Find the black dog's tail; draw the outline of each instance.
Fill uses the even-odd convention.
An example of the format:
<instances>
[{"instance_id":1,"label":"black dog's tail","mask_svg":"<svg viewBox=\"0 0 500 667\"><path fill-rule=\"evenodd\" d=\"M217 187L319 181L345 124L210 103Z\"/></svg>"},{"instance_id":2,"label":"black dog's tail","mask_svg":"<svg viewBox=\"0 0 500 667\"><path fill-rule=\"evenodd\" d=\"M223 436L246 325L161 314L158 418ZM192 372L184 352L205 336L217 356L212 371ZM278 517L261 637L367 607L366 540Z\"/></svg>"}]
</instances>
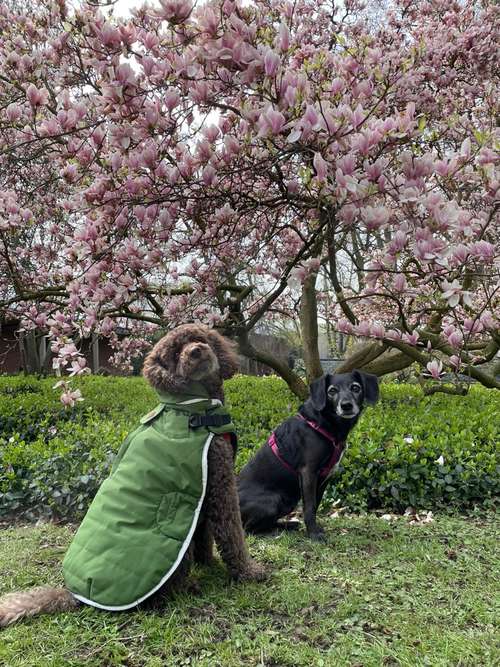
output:
<instances>
[{"instance_id":1,"label":"black dog's tail","mask_svg":"<svg viewBox=\"0 0 500 667\"><path fill-rule=\"evenodd\" d=\"M44 613L50 613L68 611L76 608L79 604L75 597L65 588L36 587L25 591L10 593L0 598L0 627L6 627L25 617L28 617Z\"/></svg>"}]
</instances>

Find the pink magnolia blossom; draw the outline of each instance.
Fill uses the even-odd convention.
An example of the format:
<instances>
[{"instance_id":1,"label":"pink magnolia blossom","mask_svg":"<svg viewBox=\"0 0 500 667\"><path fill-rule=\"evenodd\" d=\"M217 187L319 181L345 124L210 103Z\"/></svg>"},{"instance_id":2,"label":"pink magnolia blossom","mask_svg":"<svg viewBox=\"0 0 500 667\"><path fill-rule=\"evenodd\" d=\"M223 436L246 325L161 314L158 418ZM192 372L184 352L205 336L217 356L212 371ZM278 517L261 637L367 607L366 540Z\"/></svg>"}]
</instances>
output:
<instances>
[{"instance_id":1,"label":"pink magnolia blossom","mask_svg":"<svg viewBox=\"0 0 500 667\"><path fill-rule=\"evenodd\" d=\"M388 162L386 158L379 158L373 163L365 162L364 167L366 173L368 177L371 181L376 182L380 179L385 170L387 166Z\"/></svg>"},{"instance_id":2,"label":"pink magnolia blossom","mask_svg":"<svg viewBox=\"0 0 500 667\"><path fill-rule=\"evenodd\" d=\"M414 331L411 334L405 333L402 336L402 340L412 346L416 346L418 344L419 338L420 338L419 333Z\"/></svg>"},{"instance_id":3,"label":"pink magnolia blossom","mask_svg":"<svg viewBox=\"0 0 500 667\"><path fill-rule=\"evenodd\" d=\"M454 348L456 348L456 349L461 347L463 343L463 338L462 334L458 331L454 331L447 336L447 340L450 345Z\"/></svg>"},{"instance_id":4,"label":"pink magnolia blossom","mask_svg":"<svg viewBox=\"0 0 500 667\"><path fill-rule=\"evenodd\" d=\"M385 207L376 207L368 206L361 210L363 211L361 213L364 221L368 230L372 230L377 229L387 223L390 217L390 211Z\"/></svg>"},{"instance_id":5,"label":"pink magnolia blossom","mask_svg":"<svg viewBox=\"0 0 500 667\"><path fill-rule=\"evenodd\" d=\"M161 7L159 11L162 17L174 23L179 23L185 21L192 11L192 3L188 0L159 0Z\"/></svg>"},{"instance_id":6,"label":"pink magnolia blossom","mask_svg":"<svg viewBox=\"0 0 500 667\"><path fill-rule=\"evenodd\" d=\"M358 180L354 176L344 175L340 169L336 169L335 180L337 184L340 188L344 189L353 194L356 194L359 184Z\"/></svg>"},{"instance_id":7,"label":"pink magnolia blossom","mask_svg":"<svg viewBox=\"0 0 500 667\"><path fill-rule=\"evenodd\" d=\"M316 176L319 181L323 181L326 179L328 171L328 164L319 152L316 152L314 156L313 163L314 168L316 172Z\"/></svg>"},{"instance_id":8,"label":"pink magnolia blossom","mask_svg":"<svg viewBox=\"0 0 500 667\"><path fill-rule=\"evenodd\" d=\"M69 375L71 377L75 375L80 375L84 373L89 373L90 369L86 365L86 361L84 357L79 357L73 361L72 361L71 365L69 369L70 370Z\"/></svg>"},{"instance_id":9,"label":"pink magnolia blossom","mask_svg":"<svg viewBox=\"0 0 500 667\"><path fill-rule=\"evenodd\" d=\"M481 166L490 164L494 164L498 162L499 158L498 153L494 151L487 147L484 147L480 150L478 158L478 162Z\"/></svg>"},{"instance_id":10,"label":"pink magnolia blossom","mask_svg":"<svg viewBox=\"0 0 500 667\"><path fill-rule=\"evenodd\" d=\"M341 77L337 77L331 81L331 91L332 95L336 95L344 91L345 85L344 79L340 78Z\"/></svg>"},{"instance_id":11,"label":"pink magnolia blossom","mask_svg":"<svg viewBox=\"0 0 500 667\"><path fill-rule=\"evenodd\" d=\"M353 175L356 168L357 160L355 155L351 152L337 160L337 167L341 170L344 175Z\"/></svg>"},{"instance_id":12,"label":"pink magnolia blossom","mask_svg":"<svg viewBox=\"0 0 500 667\"><path fill-rule=\"evenodd\" d=\"M92 330L107 338L117 363L127 368L157 328L167 329L183 321L219 322L233 334L235 320L249 328L293 321L304 279L317 272L317 311L342 334L383 338L386 345L418 345L422 353L431 353L436 313L442 318L440 360L451 368L455 350L474 371L471 348L480 362L488 353L499 322L496 316L499 246L496 204L499 188L494 99L496 9L492 3L462 2L382 3L378 21L370 21L357 0L336 11L333 40L331 6L312 0L302 0L298 5L257 0L249 5L233 2L195 4L186 0L163 0L122 20L91 2L75 14L66 14L64 4L27 1L0 5L0 170L3 176L0 191L0 275L0 315L39 327L56 355L55 366L59 373L78 373L85 366L74 342ZM246 294L235 319L236 294Z\"/></svg>"},{"instance_id":13,"label":"pink magnolia blossom","mask_svg":"<svg viewBox=\"0 0 500 667\"><path fill-rule=\"evenodd\" d=\"M267 77L274 77L277 71L280 64L280 58L278 54L273 50L269 49L266 53L264 59L264 69Z\"/></svg>"},{"instance_id":14,"label":"pink magnolia blossom","mask_svg":"<svg viewBox=\"0 0 500 667\"><path fill-rule=\"evenodd\" d=\"M461 298L465 304L472 305L471 296L468 291L464 291L458 280L454 279L451 283L446 280L442 282L443 297L452 308L457 306Z\"/></svg>"},{"instance_id":15,"label":"pink magnolia blossom","mask_svg":"<svg viewBox=\"0 0 500 667\"><path fill-rule=\"evenodd\" d=\"M466 158L470 157L471 151L471 142L470 137L466 137L462 143L460 149L460 156Z\"/></svg>"},{"instance_id":16,"label":"pink magnolia blossom","mask_svg":"<svg viewBox=\"0 0 500 667\"><path fill-rule=\"evenodd\" d=\"M472 318L465 318L463 324L465 331L469 334L473 334L482 332L484 327L480 319Z\"/></svg>"},{"instance_id":17,"label":"pink magnolia blossom","mask_svg":"<svg viewBox=\"0 0 500 667\"><path fill-rule=\"evenodd\" d=\"M22 110L19 104L12 103L7 106L6 111L6 116L10 122L16 122L21 118L22 114Z\"/></svg>"},{"instance_id":18,"label":"pink magnolia blossom","mask_svg":"<svg viewBox=\"0 0 500 667\"><path fill-rule=\"evenodd\" d=\"M463 264L467 259L470 252L467 246L463 244L459 244L454 248L452 250L452 256L458 263Z\"/></svg>"},{"instance_id":19,"label":"pink magnolia blossom","mask_svg":"<svg viewBox=\"0 0 500 667\"><path fill-rule=\"evenodd\" d=\"M30 84L27 88L26 93L26 97L29 103L34 107L42 106L48 103L49 96L48 91L43 87L39 89L34 85Z\"/></svg>"},{"instance_id":20,"label":"pink magnolia blossom","mask_svg":"<svg viewBox=\"0 0 500 667\"><path fill-rule=\"evenodd\" d=\"M388 329L385 334L385 338L396 341L401 340L402 336L401 332L393 329Z\"/></svg>"},{"instance_id":21,"label":"pink magnolia blossom","mask_svg":"<svg viewBox=\"0 0 500 667\"><path fill-rule=\"evenodd\" d=\"M442 373L443 369L443 363L439 360L434 360L426 364L426 368L431 377L435 379L439 379Z\"/></svg>"},{"instance_id":22,"label":"pink magnolia blossom","mask_svg":"<svg viewBox=\"0 0 500 667\"><path fill-rule=\"evenodd\" d=\"M489 329L494 330L497 325L497 322L490 311L485 311L481 314L480 319L480 321L482 325L485 329Z\"/></svg>"},{"instance_id":23,"label":"pink magnolia blossom","mask_svg":"<svg viewBox=\"0 0 500 667\"><path fill-rule=\"evenodd\" d=\"M385 328L382 324L378 323L376 323L371 325L370 331L370 335L377 338L383 338L385 335Z\"/></svg>"},{"instance_id":24,"label":"pink magnolia blossom","mask_svg":"<svg viewBox=\"0 0 500 667\"><path fill-rule=\"evenodd\" d=\"M291 39L290 31L286 23L281 22L278 33L275 42L278 49L283 52L288 51L290 44L290 37Z\"/></svg>"},{"instance_id":25,"label":"pink magnolia blossom","mask_svg":"<svg viewBox=\"0 0 500 667\"><path fill-rule=\"evenodd\" d=\"M267 136L268 134L275 135L281 131L285 123L285 119L282 113L271 108L268 108L260 117L258 122L259 128L259 136Z\"/></svg>"},{"instance_id":26,"label":"pink magnolia blossom","mask_svg":"<svg viewBox=\"0 0 500 667\"><path fill-rule=\"evenodd\" d=\"M360 336L367 337L371 335L371 324L365 321L362 321L356 326L354 330L356 334Z\"/></svg>"},{"instance_id":27,"label":"pink magnolia blossom","mask_svg":"<svg viewBox=\"0 0 500 667\"><path fill-rule=\"evenodd\" d=\"M398 292L404 292L407 288L407 284L406 277L402 274L398 274L394 277L393 286L394 284L394 289Z\"/></svg>"},{"instance_id":28,"label":"pink magnolia blossom","mask_svg":"<svg viewBox=\"0 0 500 667\"><path fill-rule=\"evenodd\" d=\"M166 92L164 97L164 101L166 106L169 111L171 111L178 106L180 99L179 94L177 90L173 88L169 88Z\"/></svg>"},{"instance_id":29,"label":"pink magnolia blossom","mask_svg":"<svg viewBox=\"0 0 500 667\"><path fill-rule=\"evenodd\" d=\"M62 356L71 356L78 355L79 353L74 343L70 343L63 345L59 350L59 354Z\"/></svg>"},{"instance_id":30,"label":"pink magnolia blossom","mask_svg":"<svg viewBox=\"0 0 500 667\"><path fill-rule=\"evenodd\" d=\"M490 243L484 240L481 240L469 246L469 251L472 256L476 257L480 260L487 262L491 262L499 252L492 243Z\"/></svg>"},{"instance_id":31,"label":"pink magnolia blossom","mask_svg":"<svg viewBox=\"0 0 500 667\"><path fill-rule=\"evenodd\" d=\"M67 390L62 393L60 397L61 401L65 407L73 407L76 402L84 400L83 399L80 389L75 389L77 390L71 391Z\"/></svg>"},{"instance_id":32,"label":"pink magnolia blossom","mask_svg":"<svg viewBox=\"0 0 500 667\"><path fill-rule=\"evenodd\" d=\"M344 318L341 318L337 323L336 327L339 332L347 334L351 334L354 332L354 328L350 321Z\"/></svg>"},{"instance_id":33,"label":"pink magnolia blossom","mask_svg":"<svg viewBox=\"0 0 500 667\"><path fill-rule=\"evenodd\" d=\"M365 113L361 104L358 104L355 110L352 112L351 117L351 122L354 128L355 128L359 127L362 123L364 119L365 115Z\"/></svg>"},{"instance_id":34,"label":"pink magnolia blossom","mask_svg":"<svg viewBox=\"0 0 500 667\"><path fill-rule=\"evenodd\" d=\"M203 170L202 176L203 182L206 186L212 186L216 181L216 171L211 165L207 165Z\"/></svg>"}]
</instances>

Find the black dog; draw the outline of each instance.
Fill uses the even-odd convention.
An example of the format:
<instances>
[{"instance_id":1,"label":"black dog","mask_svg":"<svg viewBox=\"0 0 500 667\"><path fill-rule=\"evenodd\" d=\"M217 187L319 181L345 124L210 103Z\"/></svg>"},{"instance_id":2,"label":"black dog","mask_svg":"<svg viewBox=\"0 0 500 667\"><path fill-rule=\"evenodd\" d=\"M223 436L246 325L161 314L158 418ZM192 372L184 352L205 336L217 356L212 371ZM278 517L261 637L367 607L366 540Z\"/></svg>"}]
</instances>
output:
<instances>
[{"instance_id":1,"label":"black dog","mask_svg":"<svg viewBox=\"0 0 500 667\"><path fill-rule=\"evenodd\" d=\"M275 527L278 519L290 513L302 497L304 518L308 536L313 540L324 541L323 529L316 523L316 512L324 493L329 478L345 451L347 436L358 420L364 403L374 404L379 398L378 380L376 376L355 370L351 373L323 376L310 385L310 397L299 409L298 415L288 419L278 426L268 441L242 469L238 479L239 502L244 526L249 532L266 532Z\"/></svg>"}]
</instances>

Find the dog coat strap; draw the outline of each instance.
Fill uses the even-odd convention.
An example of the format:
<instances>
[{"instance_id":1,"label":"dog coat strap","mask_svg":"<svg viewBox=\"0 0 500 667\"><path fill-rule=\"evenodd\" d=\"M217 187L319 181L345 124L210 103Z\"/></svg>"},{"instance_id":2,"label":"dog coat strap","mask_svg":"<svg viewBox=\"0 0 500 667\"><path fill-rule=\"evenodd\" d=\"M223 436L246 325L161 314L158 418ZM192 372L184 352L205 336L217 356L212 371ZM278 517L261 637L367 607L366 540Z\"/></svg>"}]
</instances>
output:
<instances>
[{"instance_id":1,"label":"dog coat strap","mask_svg":"<svg viewBox=\"0 0 500 667\"><path fill-rule=\"evenodd\" d=\"M229 414L210 414L206 415L198 414L191 414L188 421L189 428L195 430L202 427L220 428L232 423L231 422L231 418ZM234 458L236 456L237 450L237 437L235 432L231 431L229 432L222 433L222 436L232 445Z\"/></svg>"},{"instance_id":2,"label":"dog coat strap","mask_svg":"<svg viewBox=\"0 0 500 667\"><path fill-rule=\"evenodd\" d=\"M296 476L298 476L298 472L288 463L284 460L279 451L279 450L276 438L274 431L269 438L268 443L273 453L276 457L282 464L283 466Z\"/></svg>"},{"instance_id":3,"label":"dog coat strap","mask_svg":"<svg viewBox=\"0 0 500 667\"><path fill-rule=\"evenodd\" d=\"M202 427L220 427L231 423L231 418L229 414L215 414L211 415L193 414L189 417L189 428L196 429Z\"/></svg>"}]
</instances>

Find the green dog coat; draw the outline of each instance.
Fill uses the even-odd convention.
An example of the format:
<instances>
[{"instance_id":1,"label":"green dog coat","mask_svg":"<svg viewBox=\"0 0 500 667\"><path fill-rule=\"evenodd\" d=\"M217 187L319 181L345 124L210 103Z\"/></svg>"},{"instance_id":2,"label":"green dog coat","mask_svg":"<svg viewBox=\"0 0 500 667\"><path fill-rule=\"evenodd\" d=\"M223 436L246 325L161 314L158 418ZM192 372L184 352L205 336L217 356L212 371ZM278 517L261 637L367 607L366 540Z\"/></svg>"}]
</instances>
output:
<instances>
[{"instance_id":1,"label":"green dog coat","mask_svg":"<svg viewBox=\"0 0 500 667\"><path fill-rule=\"evenodd\" d=\"M77 599L91 606L114 611L132 608L156 592L175 572L188 548L196 528L207 487L207 454L214 435L228 433L235 444L234 426L219 400L209 398L202 385L193 382L183 395L159 393L160 404L140 420L140 426L127 437L118 452L109 477L104 481L89 508L64 558L63 569L66 586Z\"/></svg>"}]
</instances>

